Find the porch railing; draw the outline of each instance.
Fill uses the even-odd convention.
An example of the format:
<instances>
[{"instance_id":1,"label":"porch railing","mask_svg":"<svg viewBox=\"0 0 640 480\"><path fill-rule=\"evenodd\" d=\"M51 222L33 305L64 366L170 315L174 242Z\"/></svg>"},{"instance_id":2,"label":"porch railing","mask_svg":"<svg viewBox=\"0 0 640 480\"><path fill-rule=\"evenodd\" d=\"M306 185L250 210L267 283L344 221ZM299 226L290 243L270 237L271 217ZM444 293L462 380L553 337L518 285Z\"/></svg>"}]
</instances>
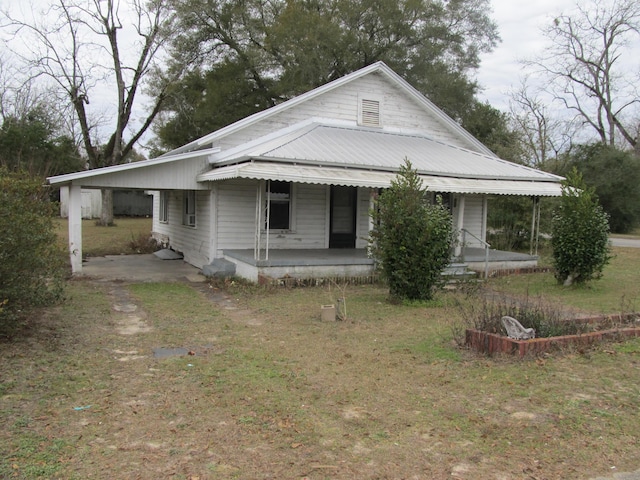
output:
<instances>
[{"instance_id":1,"label":"porch railing","mask_svg":"<svg viewBox=\"0 0 640 480\"><path fill-rule=\"evenodd\" d=\"M467 230L463 228L461 230L462 234L462 238L461 259L463 263L465 261L464 256L464 251L466 243L466 235L468 234L480 243L484 247L485 253L485 257L484 266L485 264L484 273L484 279L488 279L488 274L489 252L490 246L487 242L479 238L475 235Z\"/></svg>"}]
</instances>

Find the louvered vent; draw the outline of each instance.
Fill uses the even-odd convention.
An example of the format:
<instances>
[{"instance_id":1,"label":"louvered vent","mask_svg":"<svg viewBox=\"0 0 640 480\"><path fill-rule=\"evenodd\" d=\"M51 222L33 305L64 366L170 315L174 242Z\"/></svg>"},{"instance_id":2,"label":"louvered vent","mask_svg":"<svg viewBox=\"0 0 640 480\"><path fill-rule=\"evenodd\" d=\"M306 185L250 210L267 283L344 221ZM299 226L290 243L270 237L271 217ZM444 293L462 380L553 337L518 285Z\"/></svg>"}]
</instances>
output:
<instances>
[{"instance_id":1,"label":"louvered vent","mask_svg":"<svg viewBox=\"0 0 640 480\"><path fill-rule=\"evenodd\" d=\"M380 114L380 102L376 100L362 99L361 104L361 125L365 126L374 127L381 127Z\"/></svg>"}]
</instances>

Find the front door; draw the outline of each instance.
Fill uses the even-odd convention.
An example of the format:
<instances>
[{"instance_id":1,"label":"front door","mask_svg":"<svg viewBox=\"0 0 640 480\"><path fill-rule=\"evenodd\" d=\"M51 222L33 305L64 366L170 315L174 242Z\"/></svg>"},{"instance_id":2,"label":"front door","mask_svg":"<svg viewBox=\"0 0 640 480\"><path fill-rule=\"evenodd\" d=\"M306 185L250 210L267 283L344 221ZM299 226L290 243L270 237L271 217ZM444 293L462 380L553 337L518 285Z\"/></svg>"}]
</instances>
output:
<instances>
[{"instance_id":1,"label":"front door","mask_svg":"<svg viewBox=\"0 0 640 480\"><path fill-rule=\"evenodd\" d=\"M331 186L330 213L330 227L329 248L355 248L356 240L357 195L357 188L353 187L335 186Z\"/></svg>"}]
</instances>

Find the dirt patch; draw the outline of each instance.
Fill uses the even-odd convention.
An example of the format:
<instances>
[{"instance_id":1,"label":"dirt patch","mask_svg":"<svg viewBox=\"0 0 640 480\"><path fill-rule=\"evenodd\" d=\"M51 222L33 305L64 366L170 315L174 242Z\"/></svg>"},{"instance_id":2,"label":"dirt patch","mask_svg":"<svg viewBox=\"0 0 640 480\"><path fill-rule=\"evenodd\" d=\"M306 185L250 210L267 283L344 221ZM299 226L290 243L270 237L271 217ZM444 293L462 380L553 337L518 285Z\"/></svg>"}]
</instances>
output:
<instances>
[{"instance_id":1,"label":"dirt patch","mask_svg":"<svg viewBox=\"0 0 640 480\"><path fill-rule=\"evenodd\" d=\"M138 306L132 299L130 294L124 285L120 285L111 289L109 293L113 303L112 308L117 314L114 319L115 327L118 334L123 335L134 335L142 333L146 333L151 331L151 327L146 320L147 315L145 311Z\"/></svg>"}]
</instances>

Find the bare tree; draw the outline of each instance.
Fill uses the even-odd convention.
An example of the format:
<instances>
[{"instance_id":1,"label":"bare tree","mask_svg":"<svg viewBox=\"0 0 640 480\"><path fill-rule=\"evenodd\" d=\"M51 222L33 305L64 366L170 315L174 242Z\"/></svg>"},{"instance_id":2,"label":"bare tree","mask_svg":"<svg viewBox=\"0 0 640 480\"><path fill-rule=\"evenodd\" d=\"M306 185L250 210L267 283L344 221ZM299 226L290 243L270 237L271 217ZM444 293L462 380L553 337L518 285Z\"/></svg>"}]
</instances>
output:
<instances>
[{"instance_id":1,"label":"bare tree","mask_svg":"<svg viewBox=\"0 0 640 480\"><path fill-rule=\"evenodd\" d=\"M630 68L637 59L626 50L629 42L640 37L640 3L636 0L613 0L605 2L598 0L577 3L575 13L558 15L552 25L547 28L545 33L551 44L545 55L528 63L537 67L550 77L550 88L554 95L567 109L574 111L584 124L593 128L601 142L612 145L621 137L625 142L634 147L638 145L637 129L633 126L637 120L637 106L640 102L637 86L637 73Z\"/></svg>"},{"instance_id":2,"label":"bare tree","mask_svg":"<svg viewBox=\"0 0 640 480\"><path fill-rule=\"evenodd\" d=\"M31 78L46 77L59 87L66 101L73 109L90 169L123 163L156 117L166 97L168 88L182 72L176 67L171 74L155 75L153 97L147 97L150 106L139 122L134 115L139 111L140 93L151 70L160 69L158 60L166 60L165 49L172 31L173 14L166 0L58 0L54 5L27 20L3 11L4 26L19 43L9 43L14 53L19 56ZM91 108L90 100L94 100L102 93L111 96L111 102L99 102L102 108L110 108L110 127L105 127L101 112ZM103 191L102 225L113 224L113 208L111 191Z\"/></svg>"},{"instance_id":3,"label":"bare tree","mask_svg":"<svg viewBox=\"0 0 640 480\"><path fill-rule=\"evenodd\" d=\"M515 129L520 135L530 164L537 168L544 168L550 159L558 158L559 154L569 151L572 146L572 140L575 126L571 119L563 119L553 113L549 107L549 102L544 100L543 92L537 91L534 87L527 83L527 77L522 82L518 90L514 90L511 94L510 109L511 118Z\"/></svg>"}]
</instances>

